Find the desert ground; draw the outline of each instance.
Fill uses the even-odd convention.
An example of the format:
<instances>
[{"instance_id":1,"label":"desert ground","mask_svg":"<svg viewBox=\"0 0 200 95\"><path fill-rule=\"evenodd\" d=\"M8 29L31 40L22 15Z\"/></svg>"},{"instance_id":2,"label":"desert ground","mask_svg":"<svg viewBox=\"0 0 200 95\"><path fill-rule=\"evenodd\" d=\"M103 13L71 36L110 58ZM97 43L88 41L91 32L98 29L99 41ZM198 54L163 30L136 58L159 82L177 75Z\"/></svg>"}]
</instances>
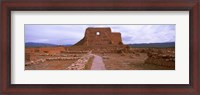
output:
<instances>
[{"instance_id":1,"label":"desert ground","mask_svg":"<svg viewBox=\"0 0 200 95\"><path fill-rule=\"evenodd\" d=\"M175 70L175 48L136 48L128 47L124 48L104 47L99 48L79 47L55 46L57 47L29 47L25 49L25 70Z\"/></svg>"}]
</instances>

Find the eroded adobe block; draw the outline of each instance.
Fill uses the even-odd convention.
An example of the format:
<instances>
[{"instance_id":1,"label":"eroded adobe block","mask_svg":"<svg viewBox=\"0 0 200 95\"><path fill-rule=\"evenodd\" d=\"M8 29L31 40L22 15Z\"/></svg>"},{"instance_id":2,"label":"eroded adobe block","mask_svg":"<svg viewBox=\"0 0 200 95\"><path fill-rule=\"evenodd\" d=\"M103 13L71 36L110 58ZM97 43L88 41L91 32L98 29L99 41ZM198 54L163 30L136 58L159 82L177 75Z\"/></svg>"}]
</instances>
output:
<instances>
[{"instance_id":1,"label":"eroded adobe block","mask_svg":"<svg viewBox=\"0 0 200 95\"><path fill-rule=\"evenodd\" d=\"M111 28L110 27L98 28L92 27L90 27L86 29L84 38L74 45L76 46L80 45L89 46L95 46L110 45L123 45L121 35L121 33L117 32L111 32Z\"/></svg>"}]
</instances>

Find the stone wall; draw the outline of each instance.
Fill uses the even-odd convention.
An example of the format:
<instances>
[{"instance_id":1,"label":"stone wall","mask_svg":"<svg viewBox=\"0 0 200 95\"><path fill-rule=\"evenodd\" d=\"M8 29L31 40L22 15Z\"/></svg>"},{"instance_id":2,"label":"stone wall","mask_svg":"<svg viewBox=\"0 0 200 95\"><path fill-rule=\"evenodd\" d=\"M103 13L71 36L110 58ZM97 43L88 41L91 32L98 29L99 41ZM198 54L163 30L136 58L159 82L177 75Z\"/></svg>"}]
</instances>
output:
<instances>
[{"instance_id":1,"label":"stone wall","mask_svg":"<svg viewBox=\"0 0 200 95\"><path fill-rule=\"evenodd\" d=\"M147 53L148 57L145 61L146 64L152 64L162 66L170 67L174 67L175 69L175 51L171 50L167 50L167 48L165 51L157 50L158 51L154 50L149 50Z\"/></svg>"},{"instance_id":2,"label":"stone wall","mask_svg":"<svg viewBox=\"0 0 200 95\"><path fill-rule=\"evenodd\" d=\"M71 65L65 69L70 70L84 70L86 65L89 60L93 55L91 55L91 52L93 51L89 51L88 53L79 59Z\"/></svg>"},{"instance_id":3,"label":"stone wall","mask_svg":"<svg viewBox=\"0 0 200 95\"><path fill-rule=\"evenodd\" d=\"M25 53L25 62L27 62L37 60L37 56L33 53Z\"/></svg>"},{"instance_id":4,"label":"stone wall","mask_svg":"<svg viewBox=\"0 0 200 95\"><path fill-rule=\"evenodd\" d=\"M37 47L35 48L26 48L26 53L34 53L38 54L36 53L43 54L41 53L52 54L58 54L66 50L65 49L64 47Z\"/></svg>"}]
</instances>

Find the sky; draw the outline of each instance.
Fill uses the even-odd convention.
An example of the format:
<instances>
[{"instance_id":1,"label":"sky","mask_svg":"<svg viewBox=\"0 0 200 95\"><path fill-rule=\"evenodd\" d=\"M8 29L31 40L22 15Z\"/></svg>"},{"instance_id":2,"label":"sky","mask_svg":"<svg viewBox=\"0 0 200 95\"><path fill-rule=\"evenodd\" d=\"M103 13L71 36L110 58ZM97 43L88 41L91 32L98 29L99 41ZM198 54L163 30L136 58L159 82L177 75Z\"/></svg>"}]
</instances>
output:
<instances>
[{"instance_id":1,"label":"sky","mask_svg":"<svg viewBox=\"0 0 200 95\"><path fill-rule=\"evenodd\" d=\"M149 43L158 43L171 42L175 42L175 26L174 24L170 25L48 25L26 24L24 28L25 32L25 42L46 43L52 44L63 45L74 44L81 40L84 36L84 35L86 28L91 27L110 27L112 32L120 32L122 37L122 42L125 44L130 44Z\"/></svg>"}]
</instances>

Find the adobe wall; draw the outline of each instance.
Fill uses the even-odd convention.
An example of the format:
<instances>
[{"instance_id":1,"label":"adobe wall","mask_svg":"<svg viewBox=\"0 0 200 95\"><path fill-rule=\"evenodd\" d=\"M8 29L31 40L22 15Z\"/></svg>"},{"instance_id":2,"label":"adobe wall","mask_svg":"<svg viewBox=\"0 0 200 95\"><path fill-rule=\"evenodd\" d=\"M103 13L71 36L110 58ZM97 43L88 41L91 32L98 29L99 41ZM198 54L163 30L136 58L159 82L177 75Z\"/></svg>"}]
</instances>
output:
<instances>
[{"instance_id":1,"label":"adobe wall","mask_svg":"<svg viewBox=\"0 0 200 95\"><path fill-rule=\"evenodd\" d=\"M84 38L77 43L76 42L75 46L79 45L90 46L95 46L110 45L123 45L121 37L121 33L115 32L113 34L110 27L97 28L93 27L90 27L86 29Z\"/></svg>"},{"instance_id":2,"label":"adobe wall","mask_svg":"<svg viewBox=\"0 0 200 95\"><path fill-rule=\"evenodd\" d=\"M123 43L122 42L121 33L116 33L118 32L114 33L111 33L111 36L112 44L118 45L116 44L122 45Z\"/></svg>"},{"instance_id":3,"label":"adobe wall","mask_svg":"<svg viewBox=\"0 0 200 95\"><path fill-rule=\"evenodd\" d=\"M33 53L31 54L36 53L43 53L54 54L58 54L62 52L63 51L65 51L65 48L63 47L43 47L37 48L38 47L34 48L28 48L24 49L26 50L26 53Z\"/></svg>"},{"instance_id":4,"label":"adobe wall","mask_svg":"<svg viewBox=\"0 0 200 95\"><path fill-rule=\"evenodd\" d=\"M25 53L25 62L34 61L38 59L39 58L35 55L29 53Z\"/></svg>"}]
</instances>

